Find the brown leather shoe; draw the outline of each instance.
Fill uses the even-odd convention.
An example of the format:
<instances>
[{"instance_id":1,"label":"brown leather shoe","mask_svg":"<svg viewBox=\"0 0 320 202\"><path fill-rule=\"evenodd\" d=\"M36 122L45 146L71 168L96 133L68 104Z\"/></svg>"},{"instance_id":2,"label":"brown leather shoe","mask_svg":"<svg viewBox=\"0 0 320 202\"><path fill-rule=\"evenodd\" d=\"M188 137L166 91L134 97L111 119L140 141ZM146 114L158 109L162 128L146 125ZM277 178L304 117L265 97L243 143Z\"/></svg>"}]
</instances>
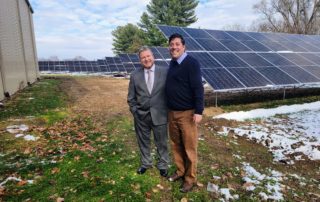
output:
<instances>
[{"instance_id":1,"label":"brown leather shoe","mask_svg":"<svg viewBox=\"0 0 320 202\"><path fill-rule=\"evenodd\" d=\"M186 182L185 181L181 189L180 188L180 192L185 193L190 192L192 189L194 185L193 183L190 184Z\"/></svg>"},{"instance_id":2,"label":"brown leather shoe","mask_svg":"<svg viewBox=\"0 0 320 202\"><path fill-rule=\"evenodd\" d=\"M174 174L168 177L168 180L171 182L173 182L178 180L183 177L181 176L180 176L176 173L174 173Z\"/></svg>"}]
</instances>

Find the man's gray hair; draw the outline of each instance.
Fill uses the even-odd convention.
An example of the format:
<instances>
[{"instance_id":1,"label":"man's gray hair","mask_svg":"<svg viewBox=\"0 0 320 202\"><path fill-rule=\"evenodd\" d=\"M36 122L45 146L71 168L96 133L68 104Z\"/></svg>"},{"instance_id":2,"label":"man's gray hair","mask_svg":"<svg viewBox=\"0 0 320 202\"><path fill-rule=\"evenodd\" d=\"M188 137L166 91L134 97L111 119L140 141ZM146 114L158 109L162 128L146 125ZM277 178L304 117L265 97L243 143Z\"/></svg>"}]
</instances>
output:
<instances>
[{"instance_id":1,"label":"man's gray hair","mask_svg":"<svg viewBox=\"0 0 320 202\"><path fill-rule=\"evenodd\" d=\"M143 46L139 49L138 54L138 55L140 59L140 54L145 51L150 51L153 56L153 53L151 49L147 46Z\"/></svg>"}]
</instances>

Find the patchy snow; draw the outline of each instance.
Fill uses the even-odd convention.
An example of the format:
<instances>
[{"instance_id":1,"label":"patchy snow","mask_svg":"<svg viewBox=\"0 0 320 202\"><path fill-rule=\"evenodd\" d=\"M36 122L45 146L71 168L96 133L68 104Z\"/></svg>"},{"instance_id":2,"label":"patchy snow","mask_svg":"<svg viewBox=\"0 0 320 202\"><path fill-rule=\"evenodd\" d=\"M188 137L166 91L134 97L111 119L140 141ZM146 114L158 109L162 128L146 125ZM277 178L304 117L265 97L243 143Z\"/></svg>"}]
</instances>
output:
<instances>
[{"instance_id":1,"label":"patchy snow","mask_svg":"<svg viewBox=\"0 0 320 202\"><path fill-rule=\"evenodd\" d=\"M40 138L38 137L36 137L32 135L27 135L23 137L25 138L24 139L27 141L35 141Z\"/></svg>"},{"instance_id":2,"label":"patchy snow","mask_svg":"<svg viewBox=\"0 0 320 202\"><path fill-rule=\"evenodd\" d=\"M221 188L220 190L220 194L223 196L226 201L233 200L235 200L239 198L239 195L231 195L230 190L231 189L225 188Z\"/></svg>"},{"instance_id":3,"label":"patchy snow","mask_svg":"<svg viewBox=\"0 0 320 202\"><path fill-rule=\"evenodd\" d=\"M24 140L29 141L35 141L39 139L39 137L36 137L32 135L28 134L26 135L20 132L24 132L29 130L29 127L27 125L23 124L19 125L15 125L7 126L6 130L8 130L6 131L12 134L15 134L15 137L18 138L23 137Z\"/></svg>"},{"instance_id":4,"label":"patchy snow","mask_svg":"<svg viewBox=\"0 0 320 202\"><path fill-rule=\"evenodd\" d=\"M217 193L219 190L219 186L212 183L208 182L207 189L207 191Z\"/></svg>"},{"instance_id":5,"label":"patchy snow","mask_svg":"<svg viewBox=\"0 0 320 202\"><path fill-rule=\"evenodd\" d=\"M260 192L259 195L263 200L274 200L278 201L280 200L284 200L283 195L281 192L282 188L280 187L284 186L279 182L282 181L282 175L280 172L272 170L270 173L270 176L265 175L260 173L248 163L243 163L243 169L247 175L243 177L244 181L250 185L246 187L247 192L248 191L252 191L256 189L258 187L262 188L266 191L264 192Z\"/></svg>"},{"instance_id":6,"label":"patchy snow","mask_svg":"<svg viewBox=\"0 0 320 202\"><path fill-rule=\"evenodd\" d=\"M208 192L218 193L224 198L219 200L224 201L228 201L232 200L231 201L239 199L239 195L235 194L236 195L232 195L230 192L230 189L228 188L221 188L220 190L219 186L210 182L208 182L207 189Z\"/></svg>"},{"instance_id":7,"label":"patchy snow","mask_svg":"<svg viewBox=\"0 0 320 202\"><path fill-rule=\"evenodd\" d=\"M20 133L15 135L16 138L23 137L25 135Z\"/></svg>"},{"instance_id":8,"label":"patchy snow","mask_svg":"<svg viewBox=\"0 0 320 202\"><path fill-rule=\"evenodd\" d=\"M15 177L8 177L7 179L0 183L0 187L4 187L5 184L9 181L17 181L18 182L22 181L22 179ZM33 184L34 180L27 180L27 183L32 184Z\"/></svg>"},{"instance_id":9,"label":"patchy snow","mask_svg":"<svg viewBox=\"0 0 320 202\"><path fill-rule=\"evenodd\" d=\"M304 160L307 158L311 160L320 160L320 102L314 102L314 103L298 105L287 106L271 109L262 109L261 114L258 114L260 109L247 112L246 119L265 117L268 115L281 114L281 109L285 109L283 113L291 112L291 114L282 115L263 118L258 122L252 120L246 123L240 124L239 128L231 128L223 127L223 130L217 134L226 135L232 130L236 135L245 137L260 143L269 148L269 149L273 154L275 161L280 161L289 164L293 164L295 160ZM234 112L220 117L227 117L231 119L244 120L241 114L237 117L232 117L238 115ZM247 116L250 114L254 116Z\"/></svg>"},{"instance_id":10,"label":"patchy snow","mask_svg":"<svg viewBox=\"0 0 320 202\"><path fill-rule=\"evenodd\" d=\"M18 134L16 133L27 131L29 128L27 125L23 124L19 125L13 125L9 126L6 128L7 132L14 134Z\"/></svg>"},{"instance_id":11,"label":"patchy snow","mask_svg":"<svg viewBox=\"0 0 320 202\"><path fill-rule=\"evenodd\" d=\"M227 113L222 114L214 117L215 118L222 118L235 120L239 121L243 121L248 119L263 118L269 117L278 114L284 114L297 112L307 110L320 110L320 101L316 102L303 104L299 104L287 106L281 106L276 108L270 109L258 109L247 111L243 111Z\"/></svg>"}]
</instances>

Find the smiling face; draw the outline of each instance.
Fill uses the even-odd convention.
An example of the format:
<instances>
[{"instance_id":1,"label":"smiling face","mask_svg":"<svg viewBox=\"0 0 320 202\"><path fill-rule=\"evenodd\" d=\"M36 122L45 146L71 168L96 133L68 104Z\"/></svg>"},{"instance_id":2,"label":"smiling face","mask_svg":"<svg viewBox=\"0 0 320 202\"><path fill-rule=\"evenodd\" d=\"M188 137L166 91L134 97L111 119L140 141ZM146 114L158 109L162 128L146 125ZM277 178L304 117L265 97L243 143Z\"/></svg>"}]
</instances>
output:
<instances>
[{"instance_id":1,"label":"smiling face","mask_svg":"<svg viewBox=\"0 0 320 202\"><path fill-rule=\"evenodd\" d=\"M151 51L149 50L145 50L143 51L139 54L139 56L140 62L145 69L149 69L153 66L154 62L154 57Z\"/></svg>"},{"instance_id":2,"label":"smiling face","mask_svg":"<svg viewBox=\"0 0 320 202\"><path fill-rule=\"evenodd\" d=\"M175 38L171 40L169 44L169 48L170 52L172 58L176 60L185 52L185 46L182 42L180 38Z\"/></svg>"}]
</instances>

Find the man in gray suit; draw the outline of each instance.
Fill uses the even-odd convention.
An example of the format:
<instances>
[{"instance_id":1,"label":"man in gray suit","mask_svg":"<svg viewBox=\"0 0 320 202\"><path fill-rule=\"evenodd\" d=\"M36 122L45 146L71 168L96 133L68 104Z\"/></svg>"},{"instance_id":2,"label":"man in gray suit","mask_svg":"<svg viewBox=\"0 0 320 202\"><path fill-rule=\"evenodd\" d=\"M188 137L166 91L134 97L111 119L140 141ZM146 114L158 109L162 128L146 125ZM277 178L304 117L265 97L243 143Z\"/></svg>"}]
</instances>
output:
<instances>
[{"instance_id":1,"label":"man in gray suit","mask_svg":"<svg viewBox=\"0 0 320 202\"><path fill-rule=\"evenodd\" d=\"M167 136L167 111L165 91L165 85L167 72L168 68L155 66L153 53L148 47L142 47L139 51L139 57L142 68L137 69L131 73L127 101L134 119L135 131L141 155L141 165L136 172L139 174L144 174L148 168L152 168L151 147L151 131L153 132L154 140L156 146L159 159L157 163L157 167L160 171L160 175L166 177L168 173L168 166L169 158L167 144L168 137Z\"/></svg>"}]
</instances>

